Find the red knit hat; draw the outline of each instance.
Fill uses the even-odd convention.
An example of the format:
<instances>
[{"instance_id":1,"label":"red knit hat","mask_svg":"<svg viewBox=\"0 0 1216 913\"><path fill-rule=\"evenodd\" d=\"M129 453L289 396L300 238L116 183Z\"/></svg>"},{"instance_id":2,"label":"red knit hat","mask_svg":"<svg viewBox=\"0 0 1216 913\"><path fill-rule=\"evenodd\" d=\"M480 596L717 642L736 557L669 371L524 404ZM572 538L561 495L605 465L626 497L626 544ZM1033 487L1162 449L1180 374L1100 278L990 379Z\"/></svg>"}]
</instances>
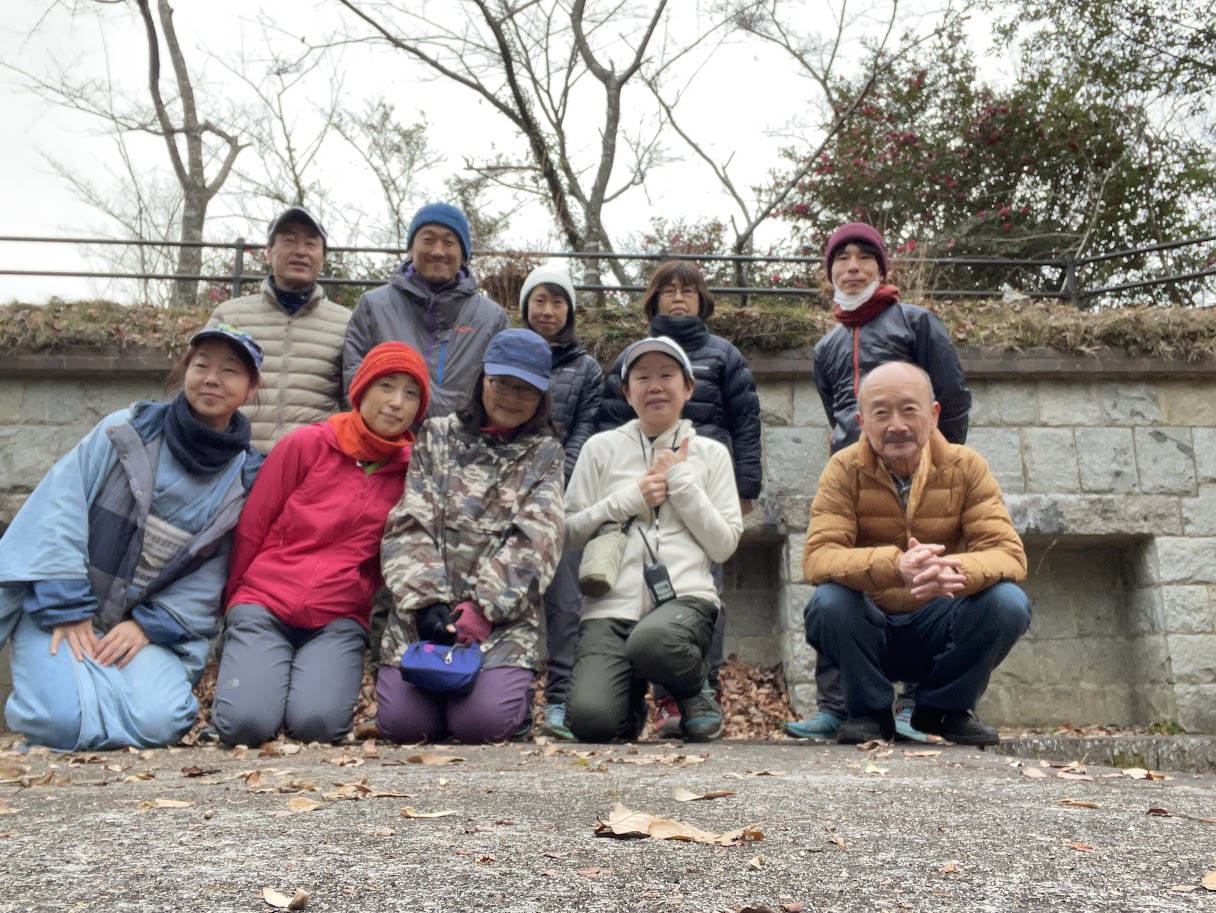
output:
<instances>
[{"instance_id":1,"label":"red knit hat","mask_svg":"<svg viewBox=\"0 0 1216 913\"><path fill-rule=\"evenodd\" d=\"M829 238L825 253L825 266L830 277L832 262L841 249L848 244L861 242L875 247L878 252L878 263L881 275L885 278L888 273L887 249L884 240L877 230L865 223L848 223L838 227Z\"/></svg>"},{"instance_id":2,"label":"red knit hat","mask_svg":"<svg viewBox=\"0 0 1216 913\"><path fill-rule=\"evenodd\" d=\"M417 415L419 420L426 415L429 399L429 370L421 355L413 348L401 342L391 341L374 346L366 355L353 376L348 393L353 408L358 409L363 395L367 388L379 378L391 373L403 373L413 378L419 386L420 403Z\"/></svg>"}]
</instances>

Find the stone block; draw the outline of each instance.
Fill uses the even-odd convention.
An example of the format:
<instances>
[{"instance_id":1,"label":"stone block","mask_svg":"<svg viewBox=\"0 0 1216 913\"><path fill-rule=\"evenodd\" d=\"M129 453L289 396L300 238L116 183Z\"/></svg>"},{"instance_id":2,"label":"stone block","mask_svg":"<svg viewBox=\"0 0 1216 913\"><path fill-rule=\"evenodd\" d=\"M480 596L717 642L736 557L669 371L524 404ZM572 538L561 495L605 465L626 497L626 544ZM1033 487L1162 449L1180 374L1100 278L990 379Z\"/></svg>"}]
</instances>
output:
<instances>
[{"instance_id":1,"label":"stone block","mask_svg":"<svg viewBox=\"0 0 1216 913\"><path fill-rule=\"evenodd\" d=\"M1133 650L1128 642L1121 638L1109 637L1103 638L1089 637L1081 639L1076 643L1083 645L1076 671L1077 679L1087 684L1108 685L1128 682L1127 670L1132 667Z\"/></svg>"},{"instance_id":2,"label":"stone block","mask_svg":"<svg viewBox=\"0 0 1216 913\"><path fill-rule=\"evenodd\" d=\"M820 476L829 456L827 437L818 429L798 427L794 428L769 428L764 430L765 488L769 496L779 498L786 493L805 496L814 496Z\"/></svg>"},{"instance_id":3,"label":"stone block","mask_svg":"<svg viewBox=\"0 0 1216 913\"><path fill-rule=\"evenodd\" d=\"M1147 535L1179 535L1183 531L1179 498L1162 496L1061 495L1011 494L1005 500L1015 527L1023 535L1095 535L1128 538Z\"/></svg>"},{"instance_id":4,"label":"stone block","mask_svg":"<svg viewBox=\"0 0 1216 913\"><path fill-rule=\"evenodd\" d=\"M22 423L21 405L24 395L24 385L20 380L6 379L0 379L0 425L18 425Z\"/></svg>"},{"instance_id":5,"label":"stone block","mask_svg":"<svg viewBox=\"0 0 1216 913\"><path fill-rule=\"evenodd\" d=\"M781 663L781 654L777 643L772 637L745 636L734 638L727 636L725 640L725 651L728 656L733 654L745 663L762 668L771 668Z\"/></svg>"},{"instance_id":6,"label":"stone block","mask_svg":"<svg viewBox=\"0 0 1216 913\"><path fill-rule=\"evenodd\" d=\"M1196 494L1196 472L1191 428L1155 428L1136 428L1134 432L1140 491L1146 493L1177 494Z\"/></svg>"},{"instance_id":7,"label":"stone block","mask_svg":"<svg viewBox=\"0 0 1216 913\"><path fill-rule=\"evenodd\" d=\"M969 431L967 444L984 457L1003 492L1019 494L1025 492L1020 436L1017 428L972 427Z\"/></svg>"},{"instance_id":8,"label":"stone block","mask_svg":"<svg viewBox=\"0 0 1216 913\"><path fill-rule=\"evenodd\" d=\"M1200 486L1198 496L1194 498L1182 498L1180 504L1183 523L1183 532L1189 536L1216 536L1216 485L1209 484Z\"/></svg>"},{"instance_id":9,"label":"stone block","mask_svg":"<svg viewBox=\"0 0 1216 913\"><path fill-rule=\"evenodd\" d=\"M791 632L804 642L805 632L803 613L814 592L814 586L804 584L788 584L780 588L777 597L777 612L776 623L778 631L783 633Z\"/></svg>"},{"instance_id":10,"label":"stone block","mask_svg":"<svg viewBox=\"0 0 1216 913\"><path fill-rule=\"evenodd\" d=\"M810 428L823 432L820 439L826 449L828 441L826 432L828 422L818 390L813 380L809 379L794 382L792 386L792 424L799 427Z\"/></svg>"},{"instance_id":11,"label":"stone block","mask_svg":"<svg viewBox=\"0 0 1216 913\"><path fill-rule=\"evenodd\" d=\"M1076 383L1051 380L1039 382L1037 386L1038 413L1039 419L1038 424L1048 426L1099 426L1105 424L1101 400L1093 383Z\"/></svg>"},{"instance_id":12,"label":"stone block","mask_svg":"<svg viewBox=\"0 0 1216 913\"><path fill-rule=\"evenodd\" d=\"M1127 428L1078 428L1074 431L1082 490L1087 492L1108 493L1127 493L1135 490L1138 477L1132 431Z\"/></svg>"},{"instance_id":13,"label":"stone block","mask_svg":"<svg viewBox=\"0 0 1216 913\"><path fill-rule=\"evenodd\" d=\"M1178 713L1175 686L1164 682L1148 683L1141 680L1135 690L1134 697L1137 724L1143 726L1162 721L1177 721Z\"/></svg>"},{"instance_id":14,"label":"stone block","mask_svg":"<svg viewBox=\"0 0 1216 913\"><path fill-rule=\"evenodd\" d=\"M1124 629L1127 633L1139 637L1162 634L1165 630L1163 599L1161 586L1144 586L1132 589L1127 594L1124 603L1126 613Z\"/></svg>"},{"instance_id":15,"label":"stone block","mask_svg":"<svg viewBox=\"0 0 1216 913\"><path fill-rule=\"evenodd\" d=\"M1121 631L1120 620L1126 595L1117 589L1100 594L1080 594L1073 597L1073 615L1075 619L1077 635L1082 637L1099 636L1107 636Z\"/></svg>"},{"instance_id":16,"label":"stone block","mask_svg":"<svg viewBox=\"0 0 1216 913\"><path fill-rule=\"evenodd\" d=\"M1201 684L1216 685L1216 635L1206 634L1170 635L1168 639L1170 654L1170 663L1174 681L1180 684Z\"/></svg>"},{"instance_id":17,"label":"stone block","mask_svg":"<svg viewBox=\"0 0 1216 913\"><path fill-rule=\"evenodd\" d=\"M784 541L781 568L781 582L786 583L798 584L805 582L802 569L803 559L803 553L806 537L804 532L789 535Z\"/></svg>"},{"instance_id":18,"label":"stone block","mask_svg":"<svg viewBox=\"0 0 1216 913\"><path fill-rule=\"evenodd\" d=\"M1195 733L1216 734L1216 684L1178 685L1175 689L1176 713L1171 717L1162 717L1175 719L1188 732Z\"/></svg>"},{"instance_id":19,"label":"stone block","mask_svg":"<svg viewBox=\"0 0 1216 913\"><path fill-rule=\"evenodd\" d=\"M1021 432L1023 447L1023 459L1026 469L1026 491L1037 493L1075 493L1081 491L1076 446L1072 428L1023 428Z\"/></svg>"},{"instance_id":20,"label":"stone block","mask_svg":"<svg viewBox=\"0 0 1216 913\"><path fill-rule=\"evenodd\" d=\"M153 383L135 378L115 378L104 384L88 385L84 386L84 405L88 421L95 423L110 413L128 407L139 400L160 400L165 398L165 391L162 384Z\"/></svg>"},{"instance_id":21,"label":"stone block","mask_svg":"<svg viewBox=\"0 0 1216 913\"><path fill-rule=\"evenodd\" d=\"M1161 616L1166 632L1172 635L1205 635L1205 633L1216 633L1216 604L1212 603L1211 594L1211 587L1194 585L1186 586L1170 585L1161 587Z\"/></svg>"},{"instance_id":22,"label":"stone block","mask_svg":"<svg viewBox=\"0 0 1216 913\"><path fill-rule=\"evenodd\" d=\"M28 498L28 493L0 492L0 521L7 523L11 522L17 513Z\"/></svg>"},{"instance_id":23,"label":"stone block","mask_svg":"<svg viewBox=\"0 0 1216 913\"><path fill-rule=\"evenodd\" d=\"M1119 382L1121 383L1102 383L1097 387L1104 421L1110 425L1132 426L1157 424L1161 422L1161 407L1156 386L1144 383Z\"/></svg>"},{"instance_id":24,"label":"stone block","mask_svg":"<svg viewBox=\"0 0 1216 913\"><path fill-rule=\"evenodd\" d=\"M1040 680L1040 657L1038 651L1038 644L1028 635L1016 644L994 673L994 680L1009 681L1024 685L1030 685Z\"/></svg>"},{"instance_id":25,"label":"stone block","mask_svg":"<svg viewBox=\"0 0 1216 913\"><path fill-rule=\"evenodd\" d=\"M85 389L76 384L46 380L33 380L25 383L21 406L22 421L28 425L72 425L77 427L77 438L81 438L96 421L89 421L84 404Z\"/></svg>"},{"instance_id":26,"label":"stone block","mask_svg":"<svg viewBox=\"0 0 1216 913\"><path fill-rule=\"evenodd\" d=\"M1199 583L1216 583L1216 537L1190 538L1161 536L1156 541L1160 582L1184 584Z\"/></svg>"},{"instance_id":27,"label":"stone block","mask_svg":"<svg viewBox=\"0 0 1216 913\"><path fill-rule=\"evenodd\" d=\"M978 427L1037 425L1039 421L1035 385L1029 382L997 381L978 381L968 384L973 394L973 404L969 415L970 425L967 444L972 445L971 436Z\"/></svg>"},{"instance_id":28,"label":"stone block","mask_svg":"<svg viewBox=\"0 0 1216 913\"><path fill-rule=\"evenodd\" d=\"M791 691L791 703L796 717L803 718L813 714L816 709L816 701L817 693L814 685L803 683L793 687Z\"/></svg>"},{"instance_id":29,"label":"stone block","mask_svg":"<svg viewBox=\"0 0 1216 913\"><path fill-rule=\"evenodd\" d=\"M726 607L727 633L739 637L759 636L769 638L773 637L776 621L776 604L772 594L752 592L725 593L723 600Z\"/></svg>"},{"instance_id":30,"label":"stone block","mask_svg":"<svg viewBox=\"0 0 1216 913\"><path fill-rule=\"evenodd\" d=\"M1133 670L1136 683L1170 684L1174 681L1171 668L1170 645L1164 635L1149 635L1132 640L1130 652L1131 662L1129 668Z\"/></svg>"},{"instance_id":31,"label":"stone block","mask_svg":"<svg viewBox=\"0 0 1216 913\"><path fill-rule=\"evenodd\" d=\"M1056 639L1075 638L1078 634L1077 618L1073 608L1073 600L1062 594L1057 593L1051 598L1032 600L1033 615L1030 627L1024 637L1037 642Z\"/></svg>"},{"instance_id":32,"label":"stone block","mask_svg":"<svg viewBox=\"0 0 1216 913\"><path fill-rule=\"evenodd\" d=\"M1204 483L1216 482L1216 428L1192 428L1192 437L1198 481Z\"/></svg>"},{"instance_id":33,"label":"stone block","mask_svg":"<svg viewBox=\"0 0 1216 913\"><path fill-rule=\"evenodd\" d=\"M743 591L762 592L768 594L770 602L775 595L779 579L779 569L782 553L782 543L772 541L746 546L738 550L730 563L732 568L734 588Z\"/></svg>"},{"instance_id":34,"label":"stone block","mask_svg":"<svg viewBox=\"0 0 1216 913\"><path fill-rule=\"evenodd\" d=\"M1174 426L1216 428L1216 399L1209 384L1194 383L1186 381L1166 381L1159 384L1158 393L1162 409L1162 422Z\"/></svg>"},{"instance_id":35,"label":"stone block","mask_svg":"<svg viewBox=\"0 0 1216 913\"><path fill-rule=\"evenodd\" d=\"M792 425L793 420L793 393L791 384L783 382L758 384L757 390L760 402L761 417L763 427L784 426Z\"/></svg>"},{"instance_id":36,"label":"stone block","mask_svg":"<svg viewBox=\"0 0 1216 913\"><path fill-rule=\"evenodd\" d=\"M31 491L58 459L78 443L84 432L78 425L32 425L24 427L0 427L0 484L6 493L16 490Z\"/></svg>"}]
</instances>

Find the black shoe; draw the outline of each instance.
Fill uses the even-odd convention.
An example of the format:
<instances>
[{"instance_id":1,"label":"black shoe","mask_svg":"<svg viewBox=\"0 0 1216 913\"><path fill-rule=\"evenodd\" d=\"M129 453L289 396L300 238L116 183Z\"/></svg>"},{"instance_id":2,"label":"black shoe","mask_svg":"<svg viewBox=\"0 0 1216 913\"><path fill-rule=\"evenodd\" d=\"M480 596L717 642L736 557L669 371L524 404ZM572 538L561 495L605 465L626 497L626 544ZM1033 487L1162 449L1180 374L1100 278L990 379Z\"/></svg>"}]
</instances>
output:
<instances>
[{"instance_id":1,"label":"black shoe","mask_svg":"<svg viewBox=\"0 0 1216 913\"><path fill-rule=\"evenodd\" d=\"M893 713L889 710L865 714L850 715L840 727L835 740L841 744L859 744L874 740L893 741L895 733L895 725Z\"/></svg>"},{"instance_id":2,"label":"black shoe","mask_svg":"<svg viewBox=\"0 0 1216 913\"><path fill-rule=\"evenodd\" d=\"M937 735L948 741L958 744L984 747L999 744L1000 738L996 729L984 724L970 711L940 710L918 706L913 711L911 723L914 728L923 732Z\"/></svg>"}]
</instances>

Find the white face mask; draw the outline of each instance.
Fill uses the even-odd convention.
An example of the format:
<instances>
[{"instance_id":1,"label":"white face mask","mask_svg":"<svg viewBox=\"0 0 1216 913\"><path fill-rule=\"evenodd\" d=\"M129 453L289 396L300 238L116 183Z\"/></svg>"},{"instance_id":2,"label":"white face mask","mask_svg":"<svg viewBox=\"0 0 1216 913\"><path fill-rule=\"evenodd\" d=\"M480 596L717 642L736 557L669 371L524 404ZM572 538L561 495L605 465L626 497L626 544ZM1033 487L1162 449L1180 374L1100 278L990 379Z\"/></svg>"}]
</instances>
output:
<instances>
[{"instance_id":1,"label":"white face mask","mask_svg":"<svg viewBox=\"0 0 1216 913\"><path fill-rule=\"evenodd\" d=\"M838 288L834 290L833 300L843 311L850 312L867 302L873 296L879 285L879 280L876 280L860 292L852 295L844 292Z\"/></svg>"}]
</instances>

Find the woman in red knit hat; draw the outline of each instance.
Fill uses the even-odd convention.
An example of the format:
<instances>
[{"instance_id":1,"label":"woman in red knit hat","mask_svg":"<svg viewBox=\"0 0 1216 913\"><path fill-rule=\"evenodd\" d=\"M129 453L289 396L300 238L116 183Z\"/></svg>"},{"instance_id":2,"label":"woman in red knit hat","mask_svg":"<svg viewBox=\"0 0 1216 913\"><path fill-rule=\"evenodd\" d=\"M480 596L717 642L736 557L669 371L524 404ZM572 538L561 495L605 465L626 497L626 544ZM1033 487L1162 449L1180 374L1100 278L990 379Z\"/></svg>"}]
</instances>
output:
<instances>
[{"instance_id":1,"label":"woman in red knit hat","mask_svg":"<svg viewBox=\"0 0 1216 913\"><path fill-rule=\"evenodd\" d=\"M352 379L348 394L354 409L290 433L277 443L257 477L235 532L226 600L227 614L212 720L220 739L228 745L257 745L274 738L281 728L298 741L337 742L350 728L360 688L372 600L381 585L380 543L388 513L402 496L416 418L426 413L429 394L427 365L417 351L401 342L385 342L370 350Z\"/></svg>"}]
</instances>

